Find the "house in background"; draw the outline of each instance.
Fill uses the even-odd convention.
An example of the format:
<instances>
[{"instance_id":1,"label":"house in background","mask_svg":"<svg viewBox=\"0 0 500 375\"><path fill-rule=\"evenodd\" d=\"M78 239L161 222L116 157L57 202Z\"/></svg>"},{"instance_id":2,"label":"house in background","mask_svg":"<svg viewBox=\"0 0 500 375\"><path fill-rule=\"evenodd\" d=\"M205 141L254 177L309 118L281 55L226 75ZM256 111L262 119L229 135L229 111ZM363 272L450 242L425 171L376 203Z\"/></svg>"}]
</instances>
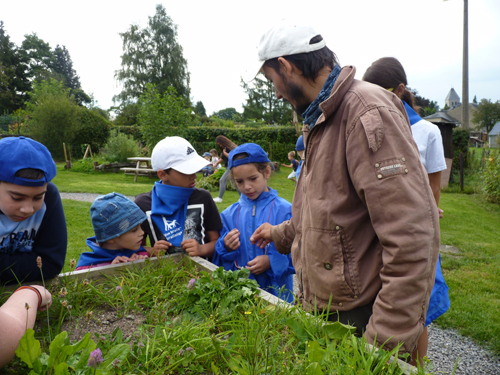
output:
<instances>
[{"instance_id":1,"label":"house in background","mask_svg":"<svg viewBox=\"0 0 500 375\"><path fill-rule=\"evenodd\" d=\"M489 146L493 148L499 148L500 146L499 142L500 128L500 122L497 122L492 129L488 135L488 138Z\"/></svg>"}]
</instances>

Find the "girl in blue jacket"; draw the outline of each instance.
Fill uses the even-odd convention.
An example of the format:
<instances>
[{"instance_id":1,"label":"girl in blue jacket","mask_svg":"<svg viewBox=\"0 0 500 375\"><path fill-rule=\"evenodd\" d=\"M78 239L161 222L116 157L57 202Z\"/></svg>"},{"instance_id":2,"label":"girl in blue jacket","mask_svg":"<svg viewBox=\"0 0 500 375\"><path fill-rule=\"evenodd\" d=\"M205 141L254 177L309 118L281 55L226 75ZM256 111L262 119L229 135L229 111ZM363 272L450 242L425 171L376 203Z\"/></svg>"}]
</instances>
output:
<instances>
[{"instance_id":1,"label":"girl in blue jacket","mask_svg":"<svg viewBox=\"0 0 500 375\"><path fill-rule=\"evenodd\" d=\"M267 222L273 225L279 224L291 218L291 203L278 196L277 191L268 187L267 182L272 170L271 163L263 149L256 144L248 143L237 147L229 153L228 167L230 171L230 176L236 184L241 193L240 199L221 213L223 228L216 244L213 262L227 270L234 270L246 267L251 271L251 277L257 281L261 288L289 302L293 302L293 276L295 272L290 255L279 254L272 242L263 249L251 244L249 238L260 225Z\"/></svg>"}]
</instances>

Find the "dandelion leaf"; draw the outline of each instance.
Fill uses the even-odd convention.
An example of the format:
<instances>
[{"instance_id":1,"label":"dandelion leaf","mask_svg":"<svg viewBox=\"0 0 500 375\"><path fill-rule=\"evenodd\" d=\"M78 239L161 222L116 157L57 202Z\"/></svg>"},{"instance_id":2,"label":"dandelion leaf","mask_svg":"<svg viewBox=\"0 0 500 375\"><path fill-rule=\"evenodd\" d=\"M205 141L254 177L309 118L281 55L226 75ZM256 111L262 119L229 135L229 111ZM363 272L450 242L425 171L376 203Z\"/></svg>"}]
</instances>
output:
<instances>
[{"instance_id":1,"label":"dandelion leaf","mask_svg":"<svg viewBox=\"0 0 500 375\"><path fill-rule=\"evenodd\" d=\"M67 363L63 362L58 364L54 367L54 375L68 375L70 374Z\"/></svg>"},{"instance_id":2,"label":"dandelion leaf","mask_svg":"<svg viewBox=\"0 0 500 375\"><path fill-rule=\"evenodd\" d=\"M50 353L48 361L48 367L53 368L55 364L65 362L67 358L62 358L61 353L62 349L65 345L66 339L68 335L66 331L63 331L54 338L50 345L49 350ZM57 359L57 363L56 362Z\"/></svg>"},{"instance_id":3,"label":"dandelion leaf","mask_svg":"<svg viewBox=\"0 0 500 375\"><path fill-rule=\"evenodd\" d=\"M112 365L112 362L117 358L120 362L124 362L130 351L130 349L129 345L125 344L119 344L114 346L108 351L104 357L103 367L106 368Z\"/></svg>"},{"instance_id":4,"label":"dandelion leaf","mask_svg":"<svg viewBox=\"0 0 500 375\"><path fill-rule=\"evenodd\" d=\"M323 372L319 363L317 362L313 362L307 367L306 372L307 370L307 375L323 375Z\"/></svg>"},{"instance_id":5,"label":"dandelion leaf","mask_svg":"<svg viewBox=\"0 0 500 375\"><path fill-rule=\"evenodd\" d=\"M354 334L356 330L356 328L352 326L340 323L341 322L336 322L332 323L326 324L322 327L324 331L330 339L336 339L338 340L343 338L343 337L347 335Z\"/></svg>"},{"instance_id":6,"label":"dandelion leaf","mask_svg":"<svg viewBox=\"0 0 500 375\"><path fill-rule=\"evenodd\" d=\"M311 363L312 362L316 362L321 363L323 359L325 351L321 348L320 344L316 341L310 341L307 346L307 355Z\"/></svg>"},{"instance_id":7,"label":"dandelion leaf","mask_svg":"<svg viewBox=\"0 0 500 375\"><path fill-rule=\"evenodd\" d=\"M39 341L34 338L34 330L30 329L27 330L19 342L19 346L16 350L16 354L23 362L27 364L29 368L33 368L33 364L36 358L38 358L41 354L41 347Z\"/></svg>"}]
</instances>

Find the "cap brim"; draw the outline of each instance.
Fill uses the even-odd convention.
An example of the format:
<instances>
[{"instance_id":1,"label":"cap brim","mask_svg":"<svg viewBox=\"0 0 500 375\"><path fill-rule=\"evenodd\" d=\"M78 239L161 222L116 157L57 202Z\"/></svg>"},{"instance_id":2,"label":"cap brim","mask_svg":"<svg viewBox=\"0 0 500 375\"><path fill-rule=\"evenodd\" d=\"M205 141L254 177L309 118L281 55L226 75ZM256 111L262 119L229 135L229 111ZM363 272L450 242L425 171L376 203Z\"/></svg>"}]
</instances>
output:
<instances>
[{"instance_id":1,"label":"cap brim","mask_svg":"<svg viewBox=\"0 0 500 375\"><path fill-rule=\"evenodd\" d=\"M203 168L212 163L204 158L196 154L196 156L185 161L171 166L171 168L181 173L186 174L191 174L199 172Z\"/></svg>"},{"instance_id":2,"label":"cap brim","mask_svg":"<svg viewBox=\"0 0 500 375\"><path fill-rule=\"evenodd\" d=\"M265 61L259 60L257 60L257 61L250 65L247 70L245 70L243 77L244 82L248 83L249 82L253 81L259 73L261 73L263 65L264 65Z\"/></svg>"}]
</instances>

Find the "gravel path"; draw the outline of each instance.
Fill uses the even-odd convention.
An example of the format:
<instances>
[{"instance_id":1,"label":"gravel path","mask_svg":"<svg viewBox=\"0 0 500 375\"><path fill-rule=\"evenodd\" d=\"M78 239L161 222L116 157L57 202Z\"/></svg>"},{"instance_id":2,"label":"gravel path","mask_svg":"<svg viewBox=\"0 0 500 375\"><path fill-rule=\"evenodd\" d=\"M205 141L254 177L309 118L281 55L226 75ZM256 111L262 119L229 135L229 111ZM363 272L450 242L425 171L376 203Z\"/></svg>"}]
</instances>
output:
<instances>
[{"instance_id":1,"label":"gravel path","mask_svg":"<svg viewBox=\"0 0 500 375\"><path fill-rule=\"evenodd\" d=\"M452 374L457 358L459 358L457 369L454 375L500 375L500 357L485 349L478 345L469 338L461 335L455 331L450 329L444 330L435 325L431 324L428 328L429 332L429 339L428 358L432 361L432 366L429 370L436 374L441 374L445 375ZM60 193L62 199L69 199L89 202L93 202L99 194L77 193ZM294 286L296 289L296 281L294 277ZM133 200L136 197L128 197Z\"/></svg>"}]
</instances>

